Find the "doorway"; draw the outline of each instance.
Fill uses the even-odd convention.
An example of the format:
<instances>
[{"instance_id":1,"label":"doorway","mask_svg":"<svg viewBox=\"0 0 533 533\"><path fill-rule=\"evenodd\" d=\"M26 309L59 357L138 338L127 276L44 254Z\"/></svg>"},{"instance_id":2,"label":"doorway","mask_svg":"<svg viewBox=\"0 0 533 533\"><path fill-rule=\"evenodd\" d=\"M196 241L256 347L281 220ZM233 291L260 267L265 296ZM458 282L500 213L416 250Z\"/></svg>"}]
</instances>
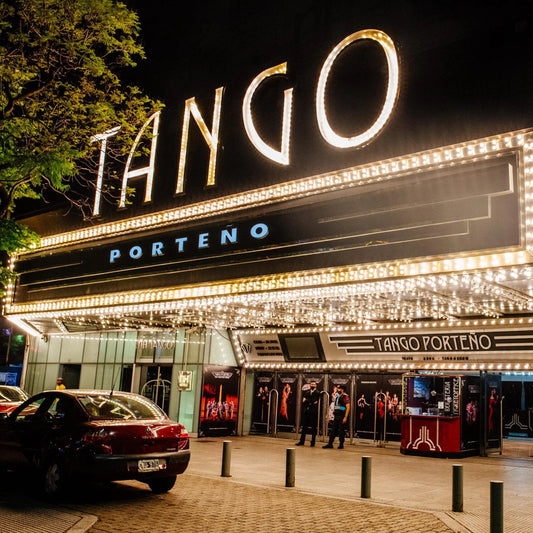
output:
<instances>
[{"instance_id":1,"label":"doorway","mask_svg":"<svg viewBox=\"0 0 533 533\"><path fill-rule=\"evenodd\" d=\"M141 366L140 376L141 394L151 400L164 410L168 415L169 409L169 404L171 387L172 365L163 366L159 365Z\"/></svg>"},{"instance_id":2,"label":"doorway","mask_svg":"<svg viewBox=\"0 0 533 533\"><path fill-rule=\"evenodd\" d=\"M81 365L77 364L64 364L60 366L60 372L59 376L63 377L63 382L67 389L79 389L81 370Z\"/></svg>"}]
</instances>

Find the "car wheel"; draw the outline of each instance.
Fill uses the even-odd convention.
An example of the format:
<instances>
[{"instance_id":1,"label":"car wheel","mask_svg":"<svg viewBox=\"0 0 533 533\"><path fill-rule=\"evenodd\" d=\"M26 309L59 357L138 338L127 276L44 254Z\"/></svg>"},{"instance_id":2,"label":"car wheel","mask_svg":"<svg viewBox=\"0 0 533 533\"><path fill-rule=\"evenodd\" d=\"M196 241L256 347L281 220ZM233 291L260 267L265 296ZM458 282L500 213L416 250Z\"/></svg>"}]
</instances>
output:
<instances>
[{"instance_id":1,"label":"car wheel","mask_svg":"<svg viewBox=\"0 0 533 533\"><path fill-rule=\"evenodd\" d=\"M158 494L165 493L172 489L176 481L177 476L170 476L172 477L156 478L147 482L149 486L153 493Z\"/></svg>"},{"instance_id":2,"label":"car wheel","mask_svg":"<svg viewBox=\"0 0 533 533\"><path fill-rule=\"evenodd\" d=\"M44 494L47 499L55 499L59 497L64 493L66 485L66 477L64 468L62 464L59 460L53 459L48 462L44 468L43 489Z\"/></svg>"}]
</instances>

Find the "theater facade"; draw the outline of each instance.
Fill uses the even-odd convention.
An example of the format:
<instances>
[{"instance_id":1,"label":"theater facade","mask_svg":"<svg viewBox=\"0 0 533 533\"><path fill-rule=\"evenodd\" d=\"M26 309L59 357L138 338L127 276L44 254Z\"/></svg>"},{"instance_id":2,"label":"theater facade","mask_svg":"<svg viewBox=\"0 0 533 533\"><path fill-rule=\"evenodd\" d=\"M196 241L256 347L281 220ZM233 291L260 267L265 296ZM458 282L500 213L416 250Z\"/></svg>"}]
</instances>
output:
<instances>
[{"instance_id":1,"label":"theater facade","mask_svg":"<svg viewBox=\"0 0 533 533\"><path fill-rule=\"evenodd\" d=\"M132 390L150 396L197 435L263 433L290 436L298 431L301 389L314 379L322 392L323 430L336 384L344 384L353 402L349 436L377 441L403 440L402 419L416 425L417 421L460 418L460 447L478 439L483 449L497 449L500 435L533 437L533 79L530 71L532 20L513 4L477 23L473 5L457 13L434 13L426 7L398 6L386 13L371 7L305 9L297 2L284 13L212 13L203 22L192 7L189 23L206 24L200 36L191 30L168 39L190 39L198 53L168 42L162 54L158 28L145 28L147 47L161 53L141 74L167 68L146 84L167 107L147 118L123 168L119 205L108 206L99 195L106 175L106 147L120 131L94 132L102 154L90 222L52 209L24 220L43 236L39 247L11 258L18 277L4 301L4 315L28 334L22 384L30 393L52 387L60 373L70 387ZM142 140L149 145L149 156L133 160ZM446 446L426 438L425 449ZM218 22L232 19L239 33ZM127 201L128 187L137 190L133 200Z\"/></svg>"}]
</instances>

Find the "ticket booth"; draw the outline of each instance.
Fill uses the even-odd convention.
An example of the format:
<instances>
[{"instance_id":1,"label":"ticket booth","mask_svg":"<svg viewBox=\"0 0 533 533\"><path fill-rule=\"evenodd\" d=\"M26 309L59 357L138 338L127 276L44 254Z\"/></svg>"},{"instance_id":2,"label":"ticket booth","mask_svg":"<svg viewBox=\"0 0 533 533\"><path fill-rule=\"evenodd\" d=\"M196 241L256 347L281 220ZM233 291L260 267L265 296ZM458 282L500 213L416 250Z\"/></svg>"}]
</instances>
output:
<instances>
[{"instance_id":1,"label":"ticket booth","mask_svg":"<svg viewBox=\"0 0 533 533\"><path fill-rule=\"evenodd\" d=\"M458 457L480 454L481 403L480 384L480 376L410 374L402 375L402 397L401 452L405 454L445 457Z\"/></svg>"}]
</instances>

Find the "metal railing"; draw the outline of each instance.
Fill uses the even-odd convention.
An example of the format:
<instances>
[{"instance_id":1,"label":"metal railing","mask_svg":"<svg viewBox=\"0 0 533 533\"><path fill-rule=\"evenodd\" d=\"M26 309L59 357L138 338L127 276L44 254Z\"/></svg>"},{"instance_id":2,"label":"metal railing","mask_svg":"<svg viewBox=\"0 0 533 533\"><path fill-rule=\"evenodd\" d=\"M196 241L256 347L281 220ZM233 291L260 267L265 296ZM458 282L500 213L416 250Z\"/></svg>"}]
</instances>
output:
<instances>
[{"instance_id":1,"label":"metal railing","mask_svg":"<svg viewBox=\"0 0 533 533\"><path fill-rule=\"evenodd\" d=\"M267 424L266 433L274 437L277 437L277 420L278 406L279 394L276 389L271 389L269 392L269 406L267 420ZM270 425L271 415L272 411L274 414L273 419L274 419L272 432ZM272 402L273 393L275 393L275 403Z\"/></svg>"},{"instance_id":2,"label":"metal railing","mask_svg":"<svg viewBox=\"0 0 533 533\"><path fill-rule=\"evenodd\" d=\"M322 442L325 442L326 438L328 435L329 410L330 398L330 394L326 391L321 391L320 394L318 414L317 425L317 434L320 430L320 420L322 420ZM326 400L326 405L322 404L322 400L325 396Z\"/></svg>"},{"instance_id":3,"label":"metal railing","mask_svg":"<svg viewBox=\"0 0 533 533\"><path fill-rule=\"evenodd\" d=\"M141 395L149 397L145 395L145 390L149 385L154 387L155 393L154 395L153 390L150 399L155 403L159 405L158 401L159 399L159 391L162 387L162 396L163 398L162 403L164 404L167 396L170 394L165 392L171 390L171 381L159 378L157 378L146 382L141 390Z\"/></svg>"}]
</instances>

